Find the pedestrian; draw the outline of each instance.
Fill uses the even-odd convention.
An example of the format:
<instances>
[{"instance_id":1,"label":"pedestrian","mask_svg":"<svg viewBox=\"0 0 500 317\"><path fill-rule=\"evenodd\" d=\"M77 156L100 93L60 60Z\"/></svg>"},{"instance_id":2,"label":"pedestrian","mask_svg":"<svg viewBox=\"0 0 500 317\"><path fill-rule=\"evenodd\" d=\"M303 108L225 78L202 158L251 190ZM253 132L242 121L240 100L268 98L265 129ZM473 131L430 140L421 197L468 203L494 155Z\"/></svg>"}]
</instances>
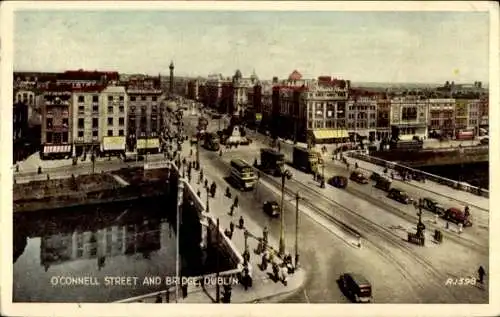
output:
<instances>
[{"instance_id":1,"label":"pedestrian","mask_svg":"<svg viewBox=\"0 0 500 317\"><path fill-rule=\"evenodd\" d=\"M357 162L355 162L355 169L359 169L357 168L359 167Z\"/></svg>"},{"instance_id":2,"label":"pedestrian","mask_svg":"<svg viewBox=\"0 0 500 317\"><path fill-rule=\"evenodd\" d=\"M239 204L239 199L237 195L236 195L234 199L234 202L233 204L237 209Z\"/></svg>"},{"instance_id":3,"label":"pedestrian","mask_svg":"<svg viewBox=\"0 0 500 317\"><path fill-rule=\"evenodd\" d=\"M268 229L266 225L263 230L263 239L264 245L267 245L268 239Z\"/></svg>"},{"instance_id":4,"label":"pedestrian","mask_svg":"<svg viewBox=\"0 0 500 317\"><path fill-rule=\"evenodd\" d=\"M233 216L234 212L234 204L230 206L230 210L229 215L232 216Z\"/></svg>"},{"instance_id":5,"label":"pedestrian","mask_svg":"<svg viewBox=\"0 0 500 317\"><path fill-rule=\"evenodd\" d=\"M226 197L231 198L232 194L231 196L230 188L228 186L226 189L226 194L225 195Z\"/></svg>"},{"instance_id":6,"label":"pedestrian","mask_svg":"<svg viewBox=\"0 0 500 317\"><path fill-rule=\"evenodd\" d=\"M16 164L16 172L19 172L19 164Z\"/></svg>"},{"instance_id":7,"label":"pedestrian","mask_svg":"<svg viewBox=\"0 0 500 317\"><path fill-rule=\"evenodd\" d=\"M216 190L216 186L215 182L212 182L210 192L211 190L211 194L212 198L215 196Z\"/></svg>"},{"instance_id":8,"label":"pedestrian","mask_svg":"<svg viewBox=\"0 0 500 317\"><path fill-rule=\"evenodd\" d=\"M242 216L240 216L239 221L239 228L242 229L244 228L244 220Z\"/></svg>"},{"instance_id":9,"label":"pedestrian","mask_svg":"<svg viewBox=\"0 0 500 317\"><path fill-rule=\"evenodd\" d=\"M483 284L484 282L484 277L486 274L484 269L481 265L478 270L478 274L479 278L478 279L479 283Z\"/></svg>"},{"instance_id":10,"label":"pedestrian","mask_svg":"<svg viewBox=\"0 0 500 317\"><path fill-rule=\"evenodd\" d=\"M204 188L208 189L208 181L206 178L204 181Z\"/></svg>"},{"instance_id":11,"label":"pedestrian","mask_svg":"<svg viewBox=\"0 0 500 317\"><path fill-rule=\"evenodd\" d=\"M194 150L190 149L190 158L193 154L193 151Z\"/></svg>"},{"instance_id":12,"label":"pedestrian","mask_svg":"<svg viewBox=\"0 0 500 317\"><path fill-rule=\"evenodd\" d=\"M222 156L222 149L220 149L219 152L219 156Z\"/></svg>"},{"instance_id":13,"label":"pedestrian","mask_svg":"<svg viewBox=\"0 0 500 317\"><path fill-rule=\"evenodd\" d=\"M197 196L201 198L201 194L199 188L197 191Z\"/></svg>"},{"instance_id":14,"label":"pedestrian","mask_svg":"<svg viewBox=\"0 0 500 317\"><path fill-rule=\"evenodd\" d=\"M162 303L162 298L161 294L157 294L156 298L155 303Z\"/></svg>"},{"instance_id":15,"label":"pedestrian","mask_svg":"<svg viewBox=\"0 0 500 317\"><path fill-rule=\"evenodd\" d=\"M38 168L38 169L37 173L40 174L42 173L42 169L40 165Z\"/></svg>"},{"instance_id":16,"label":"pedestrian","mask_svg":"<svg viewBox=\"0 0 500 317\"><path fill-rule=\"evenodd\" d=\"M265 251L262 255L260 267L260 269L264 271L267 270L267 256L268 258L267 253L267 251Z\"/></svg>"},{"instance_id":17,"label":"pedestrian","mask_svg":"<svg viewBox=\"0 0 500 317\"><path fill-rule=\"evenodd\" d=\"M229 227L230 225L230 230L233 235L235 227L235 226L233 222L231 220Z\"/></svg>"}]
</instances>

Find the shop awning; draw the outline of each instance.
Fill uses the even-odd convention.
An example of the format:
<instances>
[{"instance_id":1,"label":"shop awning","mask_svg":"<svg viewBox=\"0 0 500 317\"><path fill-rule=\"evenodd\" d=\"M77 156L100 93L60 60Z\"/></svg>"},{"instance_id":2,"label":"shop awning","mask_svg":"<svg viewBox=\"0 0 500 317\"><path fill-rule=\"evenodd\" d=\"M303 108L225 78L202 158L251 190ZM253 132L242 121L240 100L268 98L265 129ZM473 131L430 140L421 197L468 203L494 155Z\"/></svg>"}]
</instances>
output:
<instances>
[{"instance_id":1,"label":"shop awning","mask_svg":"<svg viewBox=\"0 0 500 317\"><path fill-rule=\"evenodd\" d=\"M45 145L44 148L43 153L67 153L71 152L71 145Z\"/></svg>"},{"instance_id":2,"label":"shop awning","mask_svg":"<svg viewBox=\"0 0 500 317\"><path fill-rule=\"evenodd\" d=\"M137 142L137 149L150 149L159 148L160 146L159 138L151 138L147 139L138 139Z\"/></svg>"},{"instance_id":3,"label":"shop awning","mask_svg":"<svg viewBox=\"0 0 500 317\"><path fill-rule=\"evenodd\" d=\"M103 137L102 149L105 151L114 151L125 150L126 140L124 136L116 136L112 137Z\"/></svg>"},{"instance_id":4,"label":"shop awning","mask_svg":"<svg viewBox=\"0 0 500 317\"><path fill-rule=\"evenodd\" d=\"M319 140L320 139L331 139L344 138L348 138L349 136L347 130L335 129L326 129L322 130L313 130L313 134L315 139Z\"/></svg>"},{"instance_id":5,"label":"shop awning","mask_svg":"<svg viewBox=\"0 0 500 317\"><path fill-rule=\"evenodd\" d=\"M364 137L368 137L369 135L369 131L367 130L356 130L355 133L357 133L359 136Z\"/></svg>"}]
</instances>

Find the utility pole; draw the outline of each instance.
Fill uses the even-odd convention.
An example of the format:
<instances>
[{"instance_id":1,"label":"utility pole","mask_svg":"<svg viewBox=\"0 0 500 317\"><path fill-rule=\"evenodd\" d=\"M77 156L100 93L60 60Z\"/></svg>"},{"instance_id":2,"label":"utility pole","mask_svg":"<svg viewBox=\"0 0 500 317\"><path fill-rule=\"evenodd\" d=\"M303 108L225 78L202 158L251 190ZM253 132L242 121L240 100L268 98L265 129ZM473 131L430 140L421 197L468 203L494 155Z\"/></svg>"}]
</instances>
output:
<instances>
[{"instance_id":1,"label":"utility pole","mask_svg":"<svg viewBox=\"0 0 500 317\"><path fill-rule=\"evenodd\" d=\"M296 194L296 214L295 233L295 268L298 268L299 258L298 244L299 228L299 204L300 196L298 191Z\"/></svg>"},{"instance_id":2,"label":"utility pole","mask_svg":"<svg viewBox=\"0 0 500 317\"><path fill-rule=\"evenodd\" d=\"M284 198L285 178L285 173L282 174L281 191L281 200L280 221L280 232L279 249L279 253L280 255L284 255L285 250L284 233Z\"/></svg>"},{"instance_id":3,"label":"utility pole","mask_svg":"<svg viewBox=\"0 0 500 317\"><path fill-rule=\"evenodd\" d=\"M181 219L180 219L182 211L183 196L184 184L184 179L179 179L178 190L177 212L176 219L176 282L177 280L176 287L176 302L178 302L179 296L179 291L180 271L180 227Z\"/></svg>"}]
</instances>

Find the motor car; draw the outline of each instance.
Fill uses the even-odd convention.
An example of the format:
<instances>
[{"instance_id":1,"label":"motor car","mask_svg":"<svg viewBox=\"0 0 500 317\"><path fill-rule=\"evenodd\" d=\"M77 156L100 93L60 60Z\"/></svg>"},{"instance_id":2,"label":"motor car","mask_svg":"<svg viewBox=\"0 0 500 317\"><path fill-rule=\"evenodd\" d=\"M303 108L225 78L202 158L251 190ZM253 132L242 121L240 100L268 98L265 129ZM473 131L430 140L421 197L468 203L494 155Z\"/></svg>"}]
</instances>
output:
<instances>
[{"instance_id":1,"label":"motor car","mask_svg":"<svg viewBox=\"0 0 500 317\"><path fill-rule=\"evenodd\" d=\"M190 144L193 145L197 144L198 142L198 138L196 136L192 136L190 140Z\"/></svg>"},{"instance_id":2,"label":"motor car","mask_svg":"<svg viewBox=\"0 0 500 317\"><path fill-rule=\"evenodd\" d=\"M366 278L360 274L354 273L343 273L339 278L338 282L341 289L344 294L352 301L358 303L369 303L373 301L372 292L372 286L370 282Z\"/></svg>"},{"instance_id":3,"label":"motor car","mask_svg":"<svg viewBox=\"0 0 500 317\"><path fill-rule=\"evenodd\" d=\"M333 176L328 180L328 184L329 184L334 187L339 188L346 188L348 183L348 179L346 177L342 176Z\"/></svg>"},{"instance_id":4,"label":"motor car","mask_svg":"<svg viewBox=\"0 0 500 317\"><path fill-rule=\"evenodd\" d=\"M267 214L272 217L278 217L280 214L280 208L277 202L275 201L265 201L263 204L263 211Z\"/></svg>"},{"instance_id":5,"label":"motor car","mask_svg":"<svg viewBox=\"0 0 500 317\"><path fill-rule=\"evenodd\" d=\"M435 200L431 198L427 197L426 197L420 200L420 206L424 209L432 212L437 214L441 216L445 213L445 208L441 205Z\"/></svg>"},{"instance_id":6,"label":"motor car","mask_svg":"<svg viewBox=\"0 0 500 317\"><path fill-rule=\"evenodd\" d=\"M408 204L412 201L407 193L400 189L396 188L391 188L389 191L388 196L386 196L390 198L404 204Z\"/></svg>"},{"instance_id":7,"label":"motor car","mask_svg":"<svg viewBox=\"0 0 500 317\"><path fill-rule=\"evenodd\" d=\"M487 137L482 138L480 140L480 144L483 145L488 145L489 143L489 138Z\"/></svg>"},{"instance_id":8,"label":"motor car","mask_svg":"<svg viewBox=\"0 0 500 317\"><path fill-rule=\"evenodd\" d=\"M368 184L368 180L361 172L353 171L350 176L350 180L354 181L361 184Z\"/></svg>"},{"instance_id":9,"label":"motor car","mask_svg":"<svg viewBox=\"0 0 500 317\"><path fill-rule=\"evenodd\" d=\"M463 211L457 208L452 207L452 208L447 209L442 216L442 218L448 221L455 222L453 223L460 224L460 223L465 227L472 226L472 222L469 215L467 217Z\"/></svg>"},{"instance_id":10,"label":"motor car","mask_svg":"<svg viewBox=\"0 0 500 317\"><path fill-rule=\"evenodd\" d=\"M374 172L370 175L370 179L376 181L377 181L381 178L381 174L377 173L378 172Z\"/></svg>"}]
</instances>

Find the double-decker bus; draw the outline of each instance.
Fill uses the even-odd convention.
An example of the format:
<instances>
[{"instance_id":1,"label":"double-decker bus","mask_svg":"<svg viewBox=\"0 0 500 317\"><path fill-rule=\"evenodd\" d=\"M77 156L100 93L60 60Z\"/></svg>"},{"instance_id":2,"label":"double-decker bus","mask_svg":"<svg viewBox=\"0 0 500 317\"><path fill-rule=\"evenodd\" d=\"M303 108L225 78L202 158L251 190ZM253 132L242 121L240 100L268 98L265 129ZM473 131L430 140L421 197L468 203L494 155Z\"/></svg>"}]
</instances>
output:
<instances>
[{"instance_id":1,"label":"double-decker bus","mask_svg":"<svg viewBox=\"0 0 500 317\"><path fill-rule=\"evenodd\" d=\"M231 162L231 172L230 177L233 183L242 191L247 190L251 190L256 186L257 177L252 167L244 161L240 159L233 159Z\"/></svg>"}]
</instances>

